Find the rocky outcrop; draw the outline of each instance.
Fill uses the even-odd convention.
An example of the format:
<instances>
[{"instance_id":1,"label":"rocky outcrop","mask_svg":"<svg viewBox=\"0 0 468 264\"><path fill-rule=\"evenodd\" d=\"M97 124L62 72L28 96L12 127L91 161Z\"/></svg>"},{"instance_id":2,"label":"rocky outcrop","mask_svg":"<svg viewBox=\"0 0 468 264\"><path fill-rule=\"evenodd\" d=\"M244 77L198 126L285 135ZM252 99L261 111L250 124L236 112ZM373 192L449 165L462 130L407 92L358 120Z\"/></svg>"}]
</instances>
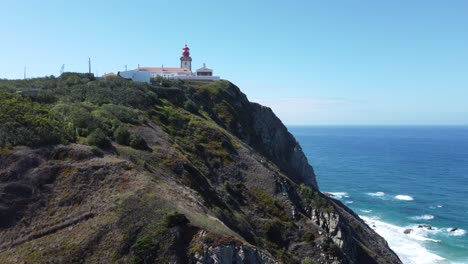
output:
<instances>
[{"instance_id":1,"label":"rocky outcrop","mask_svg":"<svg viewBox=\"0 0 468 264\"><path fill-rule=\"evenodd\" d=\"M253 127L257 141L253 144L260 146L264 153L274 161L290 178L299 183L305 183L318 189L318 187L315 174L300 146L293 136L289 133L287 129L278 117L273 112L270 108L253 103L251 104L253 120Z\"/></svg>"},{"instance_id":2,"label":"rocky outcrop","mask_svg":"<svg viewBox=\"0 0 468 264\"><path fill-rule=\"evenodd\" d=\"M246 245L237 246L231 245L224 245L226 246L209 247L206 251L201 254L198 252L194 254L195 263L200 264L221 264L244 263L269 264L278 264L278 262L274 260L269 256L267 254L263 253L258 250Z\"/></svg>"}]
</instances>

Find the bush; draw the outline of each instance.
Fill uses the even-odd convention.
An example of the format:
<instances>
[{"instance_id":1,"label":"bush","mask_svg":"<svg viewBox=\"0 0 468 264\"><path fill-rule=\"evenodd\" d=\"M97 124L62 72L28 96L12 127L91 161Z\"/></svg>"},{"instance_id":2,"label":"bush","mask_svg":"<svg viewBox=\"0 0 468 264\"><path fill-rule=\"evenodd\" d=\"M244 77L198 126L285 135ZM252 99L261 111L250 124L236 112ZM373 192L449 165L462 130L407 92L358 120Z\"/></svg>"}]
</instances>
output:
<instances>
[{"instance_id":1,"label":"bush","mask_svg":"<svg viewBox=\"0 0 468 264\"><path fill-rule=\"evenodd\" d=\"M102 149L107 149L111 147L111 142L109 139L101 129L97 129L91 133L88 137L88 144L98 147Z\"/></svg>"},{"instance_id":2,"label":"bush","mask_svg":"<svg viewBox=\"0 0 468 264\"><path fill-rule=\"evenodd\" d=\"M306 232L303 236L303 240L311 244L314 243L314 242L316 238L314 234L315 233L310 232Z\"/></svg>"},{"instance_id":3,"label":"bush","mask_svg":"<svg viewBox=\"0 0 468 264\"><path fill-rule=\"evenodd\" d=\"M141 136L137 135L131 135L130 138L130 143L129 143L132 148L143 150L148 150L149 148L146 142Z\"/></svg>"},{"instance_id":4,"label":"bush","mask_svg":"<svg viewBox=\"0 0 468 264\"><path fill-rule=\"evenodd\" d=\"M157 241L156 240L149 236L142 236L144 237L140 237L132 247L133 254L132 263L153 263L155 258L157 257L159 246Z\"/></svg>"},{"instance_id":5,"label":"bush","mask_svg":"<svg viewBox=\"0 0 468 264\"><path fill-rule=\"evenodd\" d=\"M116 142L122 145L129 145L130 141L130 134L125 126L120 126L114 131L113 135Z\"/></svg>"},{"instance_id":6,"label":"bush","mask_svg":"<svg viewBox=\"0 0 468 264\"><path fill-rule=\"evenodd\" d=\"M313 259L309 257L307 257L303 259L301 263L302 264L313 264L315 263Z\"/></svg>"},{"instance_id":7,"label":"bush","mask_svg":"<svg viewBox=\"0 0 468 264\"><path fill-rule=\"evenodd\" d=\"M100 149L95 146L92 146L91 149L92 153L96 156L99 157L103 157L104 155L104 154Z\"/></svg>"},{"instance_id":8,"label":"bush","mask_svg":"<svg viewBox=\"0 0 468 264\"><path fill-rule=\"evenodd\" d=\"M184 104L184 108L188 111L195 114L198 113L198 108L196 104L191 100L187 100Z\"/></svg>"},{"instance_id":9,"label":"bush","mask_svg":"<svg viewBox=\"0 0 468 264\"><path fill-rule=\"evenodd\" d=\"M0 91L0 147L9 146L25 145L32 147L36 147L44 145L50 145L70 142L75 139L73 132L62 122L51 114L47 106L30 101L19 96L8 92Z\"/></svg>"}]
</instances>

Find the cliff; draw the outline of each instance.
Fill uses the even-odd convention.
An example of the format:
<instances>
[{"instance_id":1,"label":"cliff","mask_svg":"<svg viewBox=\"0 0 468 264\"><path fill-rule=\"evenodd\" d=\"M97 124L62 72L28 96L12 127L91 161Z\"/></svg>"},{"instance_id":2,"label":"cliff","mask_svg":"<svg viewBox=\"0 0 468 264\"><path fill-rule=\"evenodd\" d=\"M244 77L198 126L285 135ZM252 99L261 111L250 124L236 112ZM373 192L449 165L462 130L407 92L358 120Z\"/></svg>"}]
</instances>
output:
<instances>
[{"instance_id":1,"label":"cliff","mask_svg":"<svg viewBox=\"0 0 468 264\"><path fill-rule=\"evenodd\" d=\"M253 103L232 83L225 81L208 83L200 82L163 81L157 85L138 84L116 78L97 80L87 75L65 74L58 78L35 79L27 81L0 81L0 148L0 263L7 263L319 263L401 263L384 240L343 204L320 193L313 170L296 140L269 108ZM19 89L32 86L43 88L39 93L21 97L10 92L12 87ZM20 133L31 135L23 138Z\"/></svg>"}]
</instances>

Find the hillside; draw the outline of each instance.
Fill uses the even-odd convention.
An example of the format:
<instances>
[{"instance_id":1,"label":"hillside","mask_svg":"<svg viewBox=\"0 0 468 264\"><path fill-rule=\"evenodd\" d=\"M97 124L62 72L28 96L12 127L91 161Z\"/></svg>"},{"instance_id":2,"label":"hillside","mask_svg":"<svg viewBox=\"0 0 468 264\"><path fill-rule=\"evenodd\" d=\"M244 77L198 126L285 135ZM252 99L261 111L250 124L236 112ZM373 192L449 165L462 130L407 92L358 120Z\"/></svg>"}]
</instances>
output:
<instances>
[{"instance_id":1,"label":"hillside","mask_svg":"<svg viewBox=\"0 0 468 264\"><path fill-rule=\"evenodd\" d=\"M318 189L314 172L298 143L269 108L250 102L238 88L228 81L212 82L191 82L158 80L152 85L131 82L118 78L97 79L84 74L66 73L58 78L51 77L17 81L0 80L0 263L344 263L401 263L384 240L343 204L322 194ZM25 91L32 87L42 89L38 92L14 93L19 90Z\"/></svg>"}]
</instances>

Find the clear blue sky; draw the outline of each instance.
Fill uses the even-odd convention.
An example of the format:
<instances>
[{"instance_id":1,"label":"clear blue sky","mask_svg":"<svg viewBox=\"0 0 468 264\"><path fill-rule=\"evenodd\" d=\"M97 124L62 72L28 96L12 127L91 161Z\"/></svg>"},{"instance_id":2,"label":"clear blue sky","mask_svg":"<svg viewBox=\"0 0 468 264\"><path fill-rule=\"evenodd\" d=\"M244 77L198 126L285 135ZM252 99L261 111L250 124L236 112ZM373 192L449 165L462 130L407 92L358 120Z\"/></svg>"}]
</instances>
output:
<instances>
[{"instance_id":1,"label":"clear blue sky","mask_svg":"<svg viewBox=\"0 0 468 264\"><path fill-rule=\"evenodd\" d=\"M100 74L138 66L178 66L182 47L186 42L191 49L194 67L198 68L204 62L223 78L234 82L248 95L249 99L270 106L286 124L468 124L468 1L395 0L391 1L360 0L286 1L175 1L171 0L125 1L103 1L1 0L0 5L0 78L23 78L23 67L27 66L27 76L58 75L61 65L65 64L65 71L87 71L87 58L92 57L94 72Z\"/></svg>"}]
</instances>

